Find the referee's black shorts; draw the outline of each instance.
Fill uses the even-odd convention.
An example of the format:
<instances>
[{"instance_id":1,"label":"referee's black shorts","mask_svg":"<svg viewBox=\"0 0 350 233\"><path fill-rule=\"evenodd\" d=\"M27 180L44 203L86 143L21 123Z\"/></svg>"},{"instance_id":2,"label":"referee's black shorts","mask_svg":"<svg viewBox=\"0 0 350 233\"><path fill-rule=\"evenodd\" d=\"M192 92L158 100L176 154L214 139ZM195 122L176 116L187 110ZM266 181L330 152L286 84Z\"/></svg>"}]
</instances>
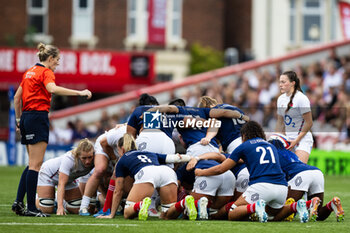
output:
<instances>
[{"instance_id":1,"label":"referee's black shorts","mask_svg":"<svg viewBox=\"0 0 350 233\"><path fill-rule=\"evenodd\" d=\"M23 112L20 120L21 142L21 143L26 145L31 144L35 144L42 141L48 143L49 135L49 123L48 112L44 111L27 111Z\"/></svg>"}]
</instances>

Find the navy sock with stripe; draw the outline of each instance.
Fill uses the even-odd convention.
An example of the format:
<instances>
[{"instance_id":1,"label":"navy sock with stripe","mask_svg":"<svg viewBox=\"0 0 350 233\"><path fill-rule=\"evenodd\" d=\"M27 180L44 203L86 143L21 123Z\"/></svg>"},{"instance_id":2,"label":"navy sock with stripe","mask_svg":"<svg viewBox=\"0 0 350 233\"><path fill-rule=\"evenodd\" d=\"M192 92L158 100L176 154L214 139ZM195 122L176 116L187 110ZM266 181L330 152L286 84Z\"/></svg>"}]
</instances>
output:
<instances>
[{"instance_id":1,"label":"navy sock with stripe","mask_svg":"<svg viewBox=\"0 0 350 233\"><path fill-rule=\"evenodd\" d=\"M27 201L28 209L31 211L37 211L36 204L35 206L36 192L37 186L38 172L33 170L28 170L27 177Z\"/></svg>"}]
</instances>

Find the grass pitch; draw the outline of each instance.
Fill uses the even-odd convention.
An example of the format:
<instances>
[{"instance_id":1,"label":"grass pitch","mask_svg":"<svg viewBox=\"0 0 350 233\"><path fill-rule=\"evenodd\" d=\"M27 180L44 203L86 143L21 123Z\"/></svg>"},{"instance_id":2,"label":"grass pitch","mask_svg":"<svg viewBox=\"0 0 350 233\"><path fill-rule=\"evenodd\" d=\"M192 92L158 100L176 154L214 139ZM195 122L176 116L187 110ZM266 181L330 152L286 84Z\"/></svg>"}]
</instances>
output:
<instances>
[{"instance_id":1,"label":"grass pitch","mask_svg":"<svg viewBox=\"0 0 350 233\"><path fill-rule=\"evenodd\" d=\"M350 214L350 176L325 176L325 202L328 202L334 196L340 196L345 213L345 221L337 223L333 212L326 221L320 222L311 222L304 224L299 223L296 218L293 222L269 222L264 224L256 222L205 221L198 221L192 222L185 220L180 220L166 221L155 218L149 218L146 222L141 222L137 220L126 220L119 216L112 220L108 219L96 219L92 217L84 217L75 215L59 216L52 215L50 218L40 218L20 217L15 215L11 210L11 206L16 196L17 186L24 167L0 167L0 232L33 232L37 233L72 232L94 233L101 232L118 232L129 233L127 232L148 233L159 232L166 233L170 232L183 233L199 233L208 232L212 233L237 232L254 232L258 233L285 232L306 232L329 233L333 232L340 233L350 232L350 220L347 219L347 215Z\"/></svg>"}]
</instances>

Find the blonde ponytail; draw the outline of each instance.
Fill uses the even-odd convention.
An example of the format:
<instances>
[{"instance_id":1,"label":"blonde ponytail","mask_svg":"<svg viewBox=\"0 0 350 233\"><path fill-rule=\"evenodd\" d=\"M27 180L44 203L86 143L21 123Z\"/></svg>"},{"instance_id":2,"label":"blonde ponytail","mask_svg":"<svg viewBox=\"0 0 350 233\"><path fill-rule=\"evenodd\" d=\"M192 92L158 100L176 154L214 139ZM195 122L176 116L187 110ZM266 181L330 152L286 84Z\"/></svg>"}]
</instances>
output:
<instances>
[{"instance_id":1,"label":"blonde ponytail","mask_svg":"<svg viewBox=\"0 0 350 233\"><path fill-rule=\"evenodd\" d=\"M218 104L217 100L208 96L202 96L200 99L198 106L200 108L210 108L217 105Z\"/></svg>"},{"instance_id":2,"label":"blonde ponytail","mask_svg":"<svg viewBox=\"0 0 350 233\"><path fill-rule=\"evenodd\" d=\"M129 134L125 133L123 137L119 139L118 143L118 147L121 148L123 148L125 151L126 152L133 150L137 150L136 142L133 136Z\"/></svg>"}]
</instances>

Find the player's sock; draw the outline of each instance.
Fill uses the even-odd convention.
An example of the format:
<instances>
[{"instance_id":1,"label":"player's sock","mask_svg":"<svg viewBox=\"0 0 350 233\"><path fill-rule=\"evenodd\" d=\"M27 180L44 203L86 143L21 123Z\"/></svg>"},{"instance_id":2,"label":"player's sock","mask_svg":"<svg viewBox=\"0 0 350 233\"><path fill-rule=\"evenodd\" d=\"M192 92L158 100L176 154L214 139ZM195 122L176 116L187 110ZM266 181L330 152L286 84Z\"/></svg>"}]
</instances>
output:
<instances>
[{"instance_id":1,"label":"player's sock","mask_svg":"<svg viewBox=\"0 0 350 233\"><path fill-rule=\"evenodd\" d=\"M27 188L26 184L27 176L29 166L27 166L22 173L18 187L16 201L21 202L23 202L24 197L26 193L26 186Z\"/></svg>"},{"instance_id":2,"label":"player's sock","mask_svg":"<svg viewBox=\"0 0 350 233\"><path fill-rule=\"evenodd\" d=\"M256 203L252 203L254 204L248 204L247 207L247 212L249 215L253 213L255 213L255 209Z\"/></svg>"},{"instance_id":3,"label":"player's sock","mask_svg":"<svg viewBox=\"0 0 350 233\"><path fill-rule=\"evenodd\" d=\"M37 182L38 176L38 172L33 170L28 170L27 175L26 181L27 191L27 203L28 207L27 208L31 211L32 211L36 212L37 210L35 203L36 196Z\"/></svg>"},{"instance_id":4,"label":"player's sock","mask_svg":"<svg viewBox=\"0 0 350 233\"><path fill-rule=\"evenodd\" d=\"M139 212L142 207L142 201L135 203L133 207L135 212Z\"/></svg>"},{"instance_id":5,"label":"player's sock","mask_svg":"<svg viewBox=\"0 0 350 233\"><path fill-rule=\"evenodd\" d=\"M332 201L328 202L326 205L327 209L331 212L333 211L332 206Z\"/></svg>"},{"instance_id":6,"label":"player's sock","mask_svg":"<svg viewBox=\"0 0 350 233\"><path fill-rule=\"evenodd\" d=\"M290 209L292 213L296 213L297 211L297 202L295 202L290 205Z\"/></svg>"},{"instance_id":7,"label":"player's sock","mask_svg":"<svg viewBox=\"0 0 350 233\"><path fill-rule=\"evenodd\" d=\"M113 200L113 194L115 187L115 180L113 179L111 179L109 183L109 185L106 196L105 202L103 208L103 212L107 212L107 210L111 208L112 198Z\"/></svg>"},{"instance_id":8,"label":"player's sock","mask_svg":"<svg viewBox=\"0 0 350 233\"><path fill-rule=\"evenodd\" d=\"M312 200L308 200L307 202L306 200L306 208L309 209L312 202Z\"/></svg>"},{"instance_id":9,"label":"player's sock","mask_svg":"<svg viewBox=\"0 0 350 233\"><path fill-rule=\"evenodd\" d=\"M176 211L180 213L183 212L184 208L185 209L185 198L175 204L175 207Z\"/></svg>"},{"instance_id":10,"label":"player's sock","mask_svg":"<svg viewBox=\"0 0 350 233\"><path fill-rule=\"evenodd\" d=\"M83 194L82 201L80 206L80 210L87 209L88 209L89 204L90 204L91 199L92 198L84 195Z\"/></svg>"},{"instance_id":11,"label":"player's sock","mask_svg":"<svg viewBox=\"0 0 350 233\"><path fill-rule=\"evenodd\" d=\"M228 214L229 212L230 211L237 207L234 203L235 202L230 202L225 205L225 210Z\"/></svg>"}]
</instances>

